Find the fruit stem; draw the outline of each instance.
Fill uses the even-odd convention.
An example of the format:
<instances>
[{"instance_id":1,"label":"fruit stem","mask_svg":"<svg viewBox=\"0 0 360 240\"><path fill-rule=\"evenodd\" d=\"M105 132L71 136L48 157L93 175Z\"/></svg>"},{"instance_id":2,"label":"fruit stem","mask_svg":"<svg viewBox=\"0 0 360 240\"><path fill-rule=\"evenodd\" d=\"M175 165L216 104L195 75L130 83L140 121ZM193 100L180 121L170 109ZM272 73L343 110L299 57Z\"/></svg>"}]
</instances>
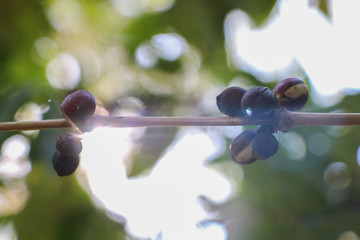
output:
<instances>
[{"instance_id":1,"label":"fruit stem","mask_svg":"<svg viewBox=\"0 0 360 240\"><path fill-rule=\"evenodd\" d=\"M94 127L166 127L189 126L225 126L248 125L258 125L275 124L268 119L262 120L255 120L247 118L235 117L144 117L122 116L105 116L95 115L92 123ZM360 125L360 113L319 113L297 112L291 112L284 110L286 111L279 111L276 118L275 118L277 129L284 132L293 127L310 126L325 126L338 125L347 126ZM73 128L72 124L65 119L52 119L50 120L31 121L11 122L4 122L0 123L0 131L22 131L48 129Z\"/></svg>"},{"instance_id":2,"label":"fruit stem","mask_svg":"<svg viewBox=\"0 0 360 240\"><path fill-rule=\"evenodd\" d=\"M70 128L71 126L70 122L64 119L53 119L49 120L29 121L9 122L4 122L0 123L0 131L25 131L32 130L51 129L66 128Z\"/></svg>"},{"instance_id":3,"label":"fruit stem","mask_svg":"<svg viewBox=\"0 0 360 240\"><path fill-rule=\"evenodd\" d=\"M223 126L246 125L261 125L264 121L258 120L256 121L245 118L231 117L154 117L112 116L105 116L95 115L92 124L95 127L166 127L189 126ZM49 129L68 128L72 128L73 126L67 119L53 119L51 120L30 121L16 122L4 122L0 123L0 131L21 131L34 130Z\"/></svg>"},{"instance_id":4,"label":"fruit stem","mask_svg":"<svg viewBox=\"0 0 360 240\"><path fill-rule=\"evenodd\" d=\"M223 126L246 125L258 125L265 121L256 120L256 122L247 118L233 117L132 117L110 116L95 116L95 125L98 126L121 127L166 127L189 126Z\"/></svg>"},{"instance_id":5,"label":"fruit stem","mask_svg":"<svg viewBox=\"0 0 360 240\"><path fill-rule=\"evenodd\" d=\"M292 122L292 127L307 126L329 126L336 125L349 126L360 125L360 113L318 113L296 112L292 112L290 115Z\"/></svg>"}]
</instances>

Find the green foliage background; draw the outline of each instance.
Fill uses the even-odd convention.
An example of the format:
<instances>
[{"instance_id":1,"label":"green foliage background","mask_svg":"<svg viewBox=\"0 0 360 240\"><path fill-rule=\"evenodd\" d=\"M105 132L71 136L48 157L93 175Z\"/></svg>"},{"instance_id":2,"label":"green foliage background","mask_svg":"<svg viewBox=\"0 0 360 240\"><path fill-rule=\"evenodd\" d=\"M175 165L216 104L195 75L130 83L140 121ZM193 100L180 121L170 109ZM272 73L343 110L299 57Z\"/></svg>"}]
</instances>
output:
<instances>
[{"instance_id":1,"label":"green foliage background","mask_svg":"<svg viewBox=\"0 0 360 240\"><path fill-rule=\"evenodd\" d=\"M247 12L258 26L265 22L273 8L276 0L177 0L169 10L159 12L147 9L141 14L131 17L122 16L117 13L109 1L74 1L82 8L80 31L67 33L55 30L49 21L49 10L55 1L16 0L10 1L0 1L0 121L13 121L16 111L27 102L34 102L40 105L47 104L51 98L50 109L43 115L44 119L61 117L58 108L62 100L70 91L53 88L46 79L46 65L57 53L68 52L78 58L84 72L88 71L83 54L91 50L99 54L111 47L121 48L122 57L97 76L84 74L78 87L92 90L110 112L117 106L116 100L125 97L136 97L145 104L144 113L158 116L187 115L215 115L220 114L201 108L199 102L206 92L215 88L223 89L234 77L240 77L246 85L266 85L272 88L277 82L263 83L253 75L229 67L225 49L223 26L226 14L233 9L241 9ZM359 168L356 162L356 154L359 143L359 129L355 127L336 129L325 127L313 128L299 128L290 130L302 136L306 143L314 132L319 132L329 140L331 148L324 155L318 156L308 152L302 161L291 161L287 151L282 145L278 154L267 162L263 162L244 167L244 177L238 187L241 191L229 202L211 207L220 213L226 224L230 240L245 239L337 239L340 234L350 230L360 234L359 216L360 212ZM23 179L12 179L1 176L1 190L12 187L21 181L25 182L30 195L24 205L16 211L1 215L1 224L13 223L19 240L34 239L125 239L126 235L123 225L110 219L106 213L96 207L89 196L79 184L76 177L58 178L50 167L55 139L63 130L43 130L38 135L30 136L32 171ZM202 59L198 70L201 76L199 84L191 91L187 91L181 82L186 78L185 60L181 59L174 62L161 60L153 68L145 69L138 66L134 57L137 47L157 34L173 32L182 36L190 44L189 59L195 53ZM134 166L132 175L137 175L146 169L151 168L175 136L177 129L149 129L140 143L142 154L133 156ZM100 96L98 88L105 77L118 68L131 76L134 86L117 91L113 99ZM343 190L330 189L323 179L324 171L330 162L344 162L349 167L351 184ZM349 103L359 102L360 95L352 95L345 98L340 104L329 109L319 109L309 103L306 110L325 112L336 110L347 112L358 112L358 105ZM49 59L41 58L36 51L35 42L42 37L53 39L59 46L54 53L49 52ZM244 207L256 215L255 225L239 222L239 216L245 216ZM232 162L226 150L213 164ZM0 143L12 135L22 133L0 132ZM326 1L320 1L319 9L327 13ZM121 77L116 84L119 89L126 85ZM163 92L152 89L166 86L171 91ZM164 137L155 143L151 139L159 134ZM150 80L144 84L141 78L145 76ZM225 171L230 177L234 169Z\"/></svg>"}]
</instances>

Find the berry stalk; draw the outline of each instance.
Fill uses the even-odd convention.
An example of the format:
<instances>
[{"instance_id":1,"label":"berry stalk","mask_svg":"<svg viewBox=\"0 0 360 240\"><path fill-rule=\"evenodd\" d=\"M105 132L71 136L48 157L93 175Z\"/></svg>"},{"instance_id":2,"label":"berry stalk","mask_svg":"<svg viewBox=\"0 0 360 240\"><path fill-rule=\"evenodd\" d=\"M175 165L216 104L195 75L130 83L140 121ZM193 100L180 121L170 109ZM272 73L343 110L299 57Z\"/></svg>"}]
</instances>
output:
<instances>
[{"instance_id":1,"label":"berry stalk","mask_svg":"<svg viewBox=\"0 0 360 240\"><path fill-rule=\"evenodd\" d=\"M292 112L291 111L290 116L292 122L292 126L290 127L309 126L330 126L334 125L343 126L349 126L360 125L360 113L321 113L299 112Z\"/></svg>"},{"instance_id":2,"label":"berry stalk","mask_svg":"<svg viewBox=\"0 0 360 240\"><path fill-rule=\"evenodd\" d=\"M103 116L95 115L92 122L94 127L100 127L104 126L109 127L167 127L190 126L225 126L248 125L267 125L275 124L280 131L286 131L292 127L313 126L330 126L334 125L343 126L349 126L360 125L360 113L320 113L298 112L291 112L284 110L277 112L275 120L271 119L251 119L244 117L144 117L122 116ZM48 120L13 122L4 122L0 123L0 131L18 131L39 130L65 128L72 128L73 126L68 120L62 119L52 119Z\"/></svg>"},{"instance_id":3,"label":"berry stalk","mask_svg":"<svg viewBox=\"0 0 360 240\"><path fill-rule=\"evenodd\" d=\"M95 127L119 127L117 128L126 127L166 127L189 126L224 126L247 125L258 125L270 121L253 120L237 117L144 117L122 116L103 116L95 115L91 124ZM50 129L67 128L72 128L73 126L68 120L62 119L53 119L51 120L30 121L16 122L4 122L0 123L0 131L21 131Z\"/></svg>"},{"instance_id":4,"label":"berry stalk","mask_svg":"<svg viewBox=\"0 0 360 240\"><path fill-rule=\"evenodd\" d=\"M269 120L264 121L254 120L246 118L240 117L132 117L110 116L95 116L94 122L96 126L121 127L166 127L189 126L225 126L248 125L258 125L268 121L269 124Z\"/></svg>"},{"instance_id":5,"label":"berry stalk","mask_svg":"<svg viewBox=\"0 0 360 240\"><path fill-rule=\"evenodd\" d=\"M30 121L9 122L1 122L0 125L0 131L21 131L38 130L53 129L66 128L70 128L73 126L67 120L63 119L52 119L48 120Z\"/></svg>"}]
</instances>

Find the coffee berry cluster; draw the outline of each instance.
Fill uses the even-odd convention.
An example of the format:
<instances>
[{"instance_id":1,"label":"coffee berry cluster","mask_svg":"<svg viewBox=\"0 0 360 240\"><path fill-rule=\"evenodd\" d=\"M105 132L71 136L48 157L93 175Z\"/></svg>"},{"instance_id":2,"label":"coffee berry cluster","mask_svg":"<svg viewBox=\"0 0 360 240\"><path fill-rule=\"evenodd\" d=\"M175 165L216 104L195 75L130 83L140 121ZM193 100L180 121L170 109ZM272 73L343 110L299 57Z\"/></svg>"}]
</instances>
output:
<instances>
[{"instance_id":1,"label":"coffee berry cluster","mask_svg":"<svg viewBox=\"0 0 360 240\"><path fill-rule=\"evenodd\" d=\"M216 97L217 105L220 111L228 116L237 117L241 117L253 119L273 119L277 109L284 108L290 111L297 111L302 109L306 103L308 98L308 90L306 85L300 78L286 78L277 84L272 91L268 87L257 86L247 90L240 87L230 87L226 89ZM257 160L264 160L269 158L275 154L279 147L278 141L273 134L277 131L273 125L263 125L258 129L248 129L244 131L233 140L230 146L231 156L234 161L243 164L249 164Z\"/></svg>"},{"instance_id":2,"label":"coffee berry cluster","mask_svg":"<svg viewBox=\"0 0 360 240\"><path fill-rule=\"evenodd\" d=\"M70 123L74 125L83 132L89 131L91 128L91 123L96 107L96 99L91 92L84 90L79 90L72 93L65 98L61 105L61 110L62 114ZM67 176L72 174L77 168L79 164L80 156L82 149L81 137L79 135L72 133L64 133L57 138L56 143L56 149L52 158L52 164L54 169L59 176Z\"/></svg>"}]
</instances>

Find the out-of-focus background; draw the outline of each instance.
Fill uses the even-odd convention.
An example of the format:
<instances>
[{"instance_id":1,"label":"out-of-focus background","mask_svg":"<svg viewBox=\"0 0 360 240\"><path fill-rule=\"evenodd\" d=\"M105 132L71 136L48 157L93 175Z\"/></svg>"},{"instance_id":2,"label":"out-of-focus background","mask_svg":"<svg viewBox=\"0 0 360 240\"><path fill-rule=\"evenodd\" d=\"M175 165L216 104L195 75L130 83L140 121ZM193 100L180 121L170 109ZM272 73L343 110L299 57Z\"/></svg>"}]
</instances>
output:
<instances>
[{"instance_id":1,"label":"out-of-focus background","mask_svg":"<svg viewBox=\"0 0 360 240\"><path fill-rule=\"evenodd\" d=\"M321 112L360 112L360 106L360 16L360 3L356 0L328 1L324 0L56 0L0 1L0 122L61 118L59 107L65 96L78 89L87 89L93 93L105 114L131 116L224 116L217 110L215 97L228 86L250 87L261 85L271 88L282 79L295 76L303 79L309 87L310 99L302 111ZM97 129L84 135L81 165L73 176L59 178L52 169L51 160L57 137L68 129L22 132L0 132L0 239L12 240L101 239L166 240L187 239L228 240L283 239L323 239L356 240L360 231L360 131L358 127L302 127L291 129L286 133L275 133L281 147L276 155L267 160L241 166L231 160L228 147L232 139L246 127L205 127Z\"/></svg>"}]
</instances>

